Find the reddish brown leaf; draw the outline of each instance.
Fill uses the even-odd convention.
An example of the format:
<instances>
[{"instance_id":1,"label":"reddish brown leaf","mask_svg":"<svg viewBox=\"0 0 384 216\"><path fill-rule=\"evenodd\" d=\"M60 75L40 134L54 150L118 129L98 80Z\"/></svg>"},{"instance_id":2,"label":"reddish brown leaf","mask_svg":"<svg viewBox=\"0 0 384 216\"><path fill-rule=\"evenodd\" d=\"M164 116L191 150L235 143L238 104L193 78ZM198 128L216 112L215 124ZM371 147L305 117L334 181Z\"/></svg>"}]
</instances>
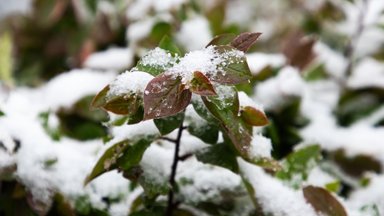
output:
<instances>
[{"instance_id":1,"label":"reddish brown leaf","mask_svg":"<svg viewBox=\"0 0 384 216\"><path fill-rule=\"evenodd\" d=\"M194 93L204 96L212 96L216 95L216 93L209 79L202 73L198 71L194 71L194 76L190 83L190 87L189 89Z\"/></svg>"},{"instance_id":2,"label":"reddish brown leaf","mask_svg":"<svg viewBox=\"0 0 384 216\"><path fill-rule=\"evenodd\" d=\"M310 186L306 186L308 187L303 188L303 192L304 196L308 203L312 205L312 207L318 212L323 214L321 215L334 216L347 216L347 214L344 208L340 202L332 195L327 190L320 187Z\"/></svg>"},{"instance_id":3,"label":"reddish brown leaf","mask_svg":"<svg viewBox=\"0 0 384 216\"><path fill-rule=\"evenodd\" d=\"M175 78L170 75L164 73L159 75L149 82L146 88L144 96L144 120L165 117L169 116L174 115L183 110L187 107L190 102L192 93L181 83L181 78Z\"/></svg>"},{"instance_id":4,"label":"reddish brown leaf","mask_svg":"<svg viewBox=\"0 0 384 216\"><path fill-rule=\"evenodd\" d=\"M255 108L250 106L245 106L247 107L242 108L240 112L241 114L242 119L248 124L254 126L264 126L264 125L268 124L268 119L264 112L261 111Z\"/></svg>"},{"instance_id":5,"label":"reddish brown leaf","mask_svg":"<svg viewBox=\"0 0 384 216\"><path fill-rule=\"evenodd\" d=\"M256 41L261 34L262 33L258 33L246 32L239 35L234 39L232 41L230 45L241 51L246 52Z\"/></svg>"},{"instance_id":6,"label":"reddish brown leaf","mask_svg":"<svg viewBox=\"0 0 384 216\"><path fill-rule=\"evenodd\" d=\"M99 108L103 106L107 103L106 96L107 94L110 89L109 85L108 85L104 87L93 99L91 103L91 106L97 108Z\"/></svg>"},{"instance_id":7,"label":"reddish brown leaf","mask_svg":"<svg viewBox=\"0 0 384 216\"><path fill-rule=\"evenodd\" d=\"M283 53L287 59L287 63L302 70L303 69L314 59L315 55L312 49L315 43L316 42L314 38L312 38L304 37L302 33L300 32L296 32L289 36L284 45L283 49Z\"/></svg>"}]
</instances>

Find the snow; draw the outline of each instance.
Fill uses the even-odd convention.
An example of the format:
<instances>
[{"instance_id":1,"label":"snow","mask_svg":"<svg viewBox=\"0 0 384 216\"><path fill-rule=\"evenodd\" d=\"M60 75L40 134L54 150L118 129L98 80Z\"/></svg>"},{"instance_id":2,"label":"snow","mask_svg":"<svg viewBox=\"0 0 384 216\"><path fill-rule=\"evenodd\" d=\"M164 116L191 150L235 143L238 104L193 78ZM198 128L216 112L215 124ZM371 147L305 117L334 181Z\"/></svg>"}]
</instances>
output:
<instances>
[{"instance_id":1,"label":"snow","mask_svg":"<svg viewBox=\"0 0 384 216\"><path fill-rule=\"evenodd\" d=\"M143 96L144 91L147 85L154 77L151 75L145 72L135 71L127 71L122 74L121 74L112 82L111 82L109 86L110 88L107 94L107 98L118 96L122 96L131 93L135 93L140 95Z\"/></svg>"},{"instance_id":2,"label":"snow","mask_svg":"<svg viewBox=\"0 0 384 216\"><path fill-rule=\"evenodd\" d=\"M182 23L180 30L176 35L176 37L177 41L181 44L189 51L197 50L202 48L206 46L210 41L212 37L210 30L209 24L205 17L197 16L193 18L186 21Z\"/></svg>"},{"instance_id":3,"label":"snow","mask_svg":"<svg viewBox=\"0 0 384 216\"><path fill-rule=\"evenodd\" d=\"M340 79L341 78L343 77L348 63L346 59L342 56L342 54L337 52L333 50L325 44L321 42L316 42L313 48L313 50L316 56L317 61L324 64L326 71L336 78Z\"/></svg>"},{"instance_id":4,"label":"snow","mask_svg":"<svg viewBox=\"0 0 384 216\"><path fill-rule=\"evenodd\" d=\"M371 58L366 58L360 62L359 63L354 69L352 74L349 78L347 82L348 86L355 89L367 88L371 87L384 88L384 64L378 61Z\"/></svg>"},{"instance_id":5,"label":"snow","mask_svg":"<svg viewBox=\"0 0 384 216\"><path fill-rule=\"evenodd\" d=\"M252 165L239 158L238 162L241 172L243 176L252 186L254 188L255 194L252 194L255 196L265 212L270 213L274 215L285 216L294 216L301 215L312 216L310 215L316 216L317 215L311 206L306 202L304 197L301 191L296 191L284 185L280 181L265 173L260 167Z\"/></svg>"},{"instance_id":6,"label":"snow","mask_svg":"<svg viewBox=\"0 0 384 216\"><path fill-rule=\"evenodd\" d=\"M255 53L249 53L251 54L246 54L247 62L252 73L253 74L257 74L263 69L268 66L270 66L274 68L282 67L285 63L286 62L285 57L281 54L275 54Z\"/></svg>"},{"instance_id":7,"label":"snow","mask_svg":"<svg viewBox=\"0 0 384 216\"><path fill-rule=\"evenodd\" d=\"M4 0L0 0L0 6L1 4L0 11L0 20L5 18L8 16L18 14L26 14L30 12L33 0L16 0L12 1Z\"/></svg>"},{"instance_id":8,"label":"snow","mask_svg":"<svg viewBox=\"0 0 384 216\"><path fill-rule=\"evenodd\" d=\"M175 9L179 8L182 4L186 2L186 0L164 0L160 1L154 0L141 0L139 1L135 1L128 6L127 13L126 13L128 18L134 20L141 19L147 15L152 10L153 10L157 13L162 13Z\"/></svg>"},{"instance_id":9,"label":"snow","mask_svg":"<svg viewBox=\"0 0 384 216\"><path fill-rule=\"evenodd\" d=\"M132 65L133 61L133 53L131 49L127 48L109 48L109 49L91 54L86 60L84 64L85 67L94 69L113 70L120 70L128 68Z\"/></svg>"},{"instance_id":10,"label":"snow","mask_svg":"<svg viewBox=\"0 0 384 216\"><path fill-rule=\"evenodd\" d=\"M156 49L151 50L141 58L141 64L143 64L145 66L149 66L158 68L165 69L173 65L177 62L178 58L177 57L173 57L172 54L158 47L154 48Z\"/></svg>"},{"instance_id":11,"label":"snow","mask_svg":"<svg viewBox=\"0 0 384 216\"><path fill-rule=\"evenodd\" d=\"M270 158L271 156L272 144L270 139L263 136L259 134L254 134L252 138L251 145L249 149L249 154L250 158L261 158L265 157Z\"/></svg>"},{"instance_id":12,"label":"snow","mask_svg":"<svg viewBox=\"0 0 384 216\"><path fill-rule=\"evenodd\" d=\"M267 80L257 85L254 91L254 97L256 101L260 102L264 106L266 110L271 110L278 109L293 98L301 96L304 90L305 86L304 82L300 76L299 72L293 67L284 67L279 73L276 77Z\"/></svg>"}]
</instances>

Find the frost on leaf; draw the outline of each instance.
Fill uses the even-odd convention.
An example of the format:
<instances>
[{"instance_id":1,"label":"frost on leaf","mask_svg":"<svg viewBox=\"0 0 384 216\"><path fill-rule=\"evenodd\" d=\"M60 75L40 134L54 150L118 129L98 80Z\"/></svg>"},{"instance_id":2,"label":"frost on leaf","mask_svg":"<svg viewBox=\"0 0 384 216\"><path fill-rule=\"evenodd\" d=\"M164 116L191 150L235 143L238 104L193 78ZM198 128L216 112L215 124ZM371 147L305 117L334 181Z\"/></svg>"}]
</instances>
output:
<instances>
[{"instance_id":1,"label":"frost on leaf","mask_svg":"<svg viewBox=\"0 0 384 216\"><path fill-rule=\"evenodd\" d=\"M211 96L216 95L216 93L213 86L207 77L202 73L198 71L195 71L193 75L193 79L191 81L189 85L189 89L194 93L204 96Z\"/></svg>"},{"instance_id":2,"label":"frost on leaf","mask_svg":"<svg viewBox=\"0 0 384 216\"><path fill-rule=\"evenodd\" d=\"M136 67L138 70L146 72L154 76L156 76L162 73L166 70L174 65L178 59L176 55L175 57L169 52L161 48L157 47L149 52L141 58Z\"/></svg>"},{"instance_id":3,"label":"frost on leaf","mask_svg":"<svg viewBox=\"0 0 384 216\"><path fill-rule=\"evenodd\" d=\"M177 114L186 108L190 102L191 98L191 92L187 89L185 89L185 85L182 84L180 78L174 78L168 74L164 73L150 81L145 90L144 97L144 119L153 119L165 117Z\"/></svg>"}]
</instances>

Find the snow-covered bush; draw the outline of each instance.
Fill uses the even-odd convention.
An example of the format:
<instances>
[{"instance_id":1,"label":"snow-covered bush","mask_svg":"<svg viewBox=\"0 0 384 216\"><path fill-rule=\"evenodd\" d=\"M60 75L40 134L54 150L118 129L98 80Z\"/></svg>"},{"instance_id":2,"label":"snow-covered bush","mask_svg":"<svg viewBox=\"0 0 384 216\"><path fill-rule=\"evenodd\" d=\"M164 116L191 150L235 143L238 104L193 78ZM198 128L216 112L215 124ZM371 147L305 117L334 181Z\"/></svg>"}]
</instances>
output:
<instances>
[{"instance_id":1,"label":"snow-covered bush","mask_svg":"<svg viewBox=\"0 0 384 216\"><path fill-rule=\"evenodd\" d=\"M172 215L224 215L333 215L376 216L384 214L384 141L383 89L384 5L383 0L294 0L290 1L224 0L180 0L54 1L36 0L0 1L0 215ZM259 34L241 32L263 32Z\"/></svg>"}]
</instances>

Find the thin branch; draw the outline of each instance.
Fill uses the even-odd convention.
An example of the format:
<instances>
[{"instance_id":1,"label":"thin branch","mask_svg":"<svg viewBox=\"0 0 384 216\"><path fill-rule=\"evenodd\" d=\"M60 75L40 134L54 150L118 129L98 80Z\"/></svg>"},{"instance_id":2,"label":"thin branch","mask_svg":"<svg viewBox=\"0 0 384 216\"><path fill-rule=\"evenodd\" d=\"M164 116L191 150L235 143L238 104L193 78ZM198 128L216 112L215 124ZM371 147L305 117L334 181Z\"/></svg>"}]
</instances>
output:
<instances>
[{"instance_id":1,"label":"thin branch","mask_svg":"<svg viewBox=\"0 0 384 216\"><path fill-rule=\"evenodd\" d=\"M160 137L159 139L165 140L170 142L175 143L177 142L177 140L172 138L166 137Z\"/></svg>"},{"instance_id":2,"label":"thin branch","mask_svg":"<svg viewBox=\"0 0 384 216\"><path fill-rule=\"evenodd\" d=\"M176 183L175 179L176 175L177 167L179 159L179 154L180 144L182 133L185 128L183 125L184 124L181 124L178 130L178 134L176 139L175 142L175 148L173 162L171 169L171 173L169 181L171 188L169 191L168 196L168 206L167 204L166 214L167 216L171 216L173 211L174 205L174 193L176 190Z\"/></svg>"},{"instance_id":3,"label":"thin branch","mask_svg":"<svg viewBox=\"0 0 384 216\"><path fill-rule=\"evenodd\" d=\"M362 0L362 5L359 12L357 23L357 28L353 35L351 37L344 51L344 56L347 58L348 62L347 66L345 70L345 77L347 78L351 75L354 61L354 56L355 52L356 44L361 36L365 28L364 23L365 14L368 6L368 0Z\"/></svg>"}]
</instances>

